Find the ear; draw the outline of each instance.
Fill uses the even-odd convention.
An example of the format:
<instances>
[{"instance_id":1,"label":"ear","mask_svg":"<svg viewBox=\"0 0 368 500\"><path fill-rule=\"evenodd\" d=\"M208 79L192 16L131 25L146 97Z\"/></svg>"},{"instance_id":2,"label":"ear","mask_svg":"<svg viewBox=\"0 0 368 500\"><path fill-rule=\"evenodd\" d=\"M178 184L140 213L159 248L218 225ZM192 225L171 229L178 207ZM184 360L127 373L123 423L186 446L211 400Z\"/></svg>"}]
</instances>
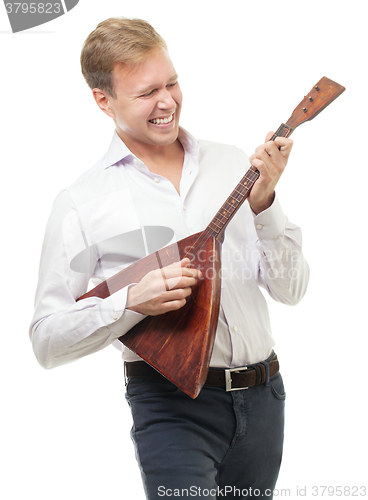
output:
<instances>
[{"instance_id":1,"label":"ear","mask_svg":"<svg viewBox=\"0 0 368 500\"><path fill-rule=\"evenodd\" d=\"M110 103L110 102L112 98L110 95L105 92L97 88L95 88L91 91L93 92L93 96L99 108L106 114L110 117L114 119L115 115L112 107Z\"/></svg>"}]
</instances>

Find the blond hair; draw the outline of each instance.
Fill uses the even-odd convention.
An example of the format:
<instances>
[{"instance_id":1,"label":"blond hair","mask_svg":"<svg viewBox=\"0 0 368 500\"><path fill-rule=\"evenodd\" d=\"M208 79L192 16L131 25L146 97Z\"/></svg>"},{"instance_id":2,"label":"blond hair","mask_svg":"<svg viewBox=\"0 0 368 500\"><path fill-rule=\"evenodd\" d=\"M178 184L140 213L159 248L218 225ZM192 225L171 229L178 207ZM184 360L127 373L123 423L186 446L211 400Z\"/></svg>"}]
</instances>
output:
<instances>
[{"instance_id":1,"label":"blond hair","mask_svg":"<svg viewBox=\"0 0 368 500\"><path fill-rule=\"evenodd\" d=\"M81 54L81 65L82 73L91 89L98 88L105 91L116 99L113 82L113 70L116 65L138 64L145 60L152 51L162 48L167 50L167 46L165 42L149 23L140 19L131 19L120 17L110 18L100 23L96 28L88 37L84 43Z\"/></svg>"}]
</instances>

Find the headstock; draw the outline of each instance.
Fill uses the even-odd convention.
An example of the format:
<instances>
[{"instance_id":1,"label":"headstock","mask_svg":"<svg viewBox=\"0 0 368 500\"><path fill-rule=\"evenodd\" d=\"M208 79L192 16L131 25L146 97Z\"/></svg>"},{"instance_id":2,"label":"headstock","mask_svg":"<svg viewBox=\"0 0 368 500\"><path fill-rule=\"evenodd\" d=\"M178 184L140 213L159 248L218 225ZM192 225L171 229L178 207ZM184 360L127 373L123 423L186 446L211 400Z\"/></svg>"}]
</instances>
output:
<instances>
[{"instance_id":1,"label":"headstock","mask_svg":"<svg viewBox=\"0 0 368 500\"><path fill-rule=\"evenodd\" d=\"M287 121L285 125L293 129L306 121L311 120L337 98L340 94L344 92L346 88L323 76L320 80L294 110L291 116Z\"/></svg>"}]
</instances>

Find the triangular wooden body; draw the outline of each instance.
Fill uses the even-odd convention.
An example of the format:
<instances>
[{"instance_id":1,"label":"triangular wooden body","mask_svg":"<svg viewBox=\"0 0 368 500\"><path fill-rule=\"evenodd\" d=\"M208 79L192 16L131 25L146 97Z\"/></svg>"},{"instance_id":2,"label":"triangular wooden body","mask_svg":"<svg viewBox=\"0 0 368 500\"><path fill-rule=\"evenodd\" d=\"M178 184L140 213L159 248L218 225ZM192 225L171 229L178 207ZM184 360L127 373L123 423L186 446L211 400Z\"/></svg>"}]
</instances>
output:
<instances>
[{"instance_id":1,"label":"triangular wooden body","mask_svg":"<svg viewBox=\"0 0 368 500\"><path fill-rule=\"evenodd\" d=\"M123 336L119 340L130 349L141 357L185 393L194 398L198 395L204 384L207 375L214 342L218 318L221 284L220 274L221 270L221 244L219 240L209 235L205 235L205 240L201 243L200 248L193 247L201 234L196 234L162 249L158 253L163 267L168 265L178 260L178 251L181 259L186 256L190 257L193 266L202 271L203 277L198 286L194 287L191 295L185 306L178 310L157 316L149 316L139 323ZM143 258L139 263L143 265Z\"/></svg>"}]
</instances>

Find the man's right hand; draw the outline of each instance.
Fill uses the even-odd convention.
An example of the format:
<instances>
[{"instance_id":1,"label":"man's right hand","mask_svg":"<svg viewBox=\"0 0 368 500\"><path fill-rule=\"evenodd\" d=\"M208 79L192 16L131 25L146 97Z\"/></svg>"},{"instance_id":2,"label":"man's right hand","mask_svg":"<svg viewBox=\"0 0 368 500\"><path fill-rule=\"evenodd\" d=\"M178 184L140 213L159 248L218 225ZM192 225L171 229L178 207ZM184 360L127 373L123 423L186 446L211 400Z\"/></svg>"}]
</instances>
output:
<instances>
[{"instance_id":1,"label":"man's right hand","mask_svg":"<svg viewBox=\"0 0 368 500\"><path fill-rule=\"evenodd\" d=\"M202 273L198 270L190 267L190 260L185 258L161 269L159 269L149 272L140 282L129 288L126 308L144 315L154 316L179 309L185 305L187 297L192 293L192 287L196 285L201 277L202 279Z\"/></svg>"}]
</instances>

